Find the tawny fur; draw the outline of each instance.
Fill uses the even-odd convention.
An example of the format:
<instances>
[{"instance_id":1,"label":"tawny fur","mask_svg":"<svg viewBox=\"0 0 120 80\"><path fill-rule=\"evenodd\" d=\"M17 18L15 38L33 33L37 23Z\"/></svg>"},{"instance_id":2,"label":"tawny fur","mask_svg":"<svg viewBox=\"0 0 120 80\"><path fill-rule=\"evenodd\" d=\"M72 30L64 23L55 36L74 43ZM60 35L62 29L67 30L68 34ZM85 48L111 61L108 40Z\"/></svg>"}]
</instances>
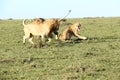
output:
<instances>
[{"instance_id":1,"label":"tawny fur","mask_svg":"<svg viewBox=\"0 0 120 80\"><path fill-rule=\"evenodd\" d=\"M56 39L58 39L58 34L59 26L61 21L64 21L65 16L66 17L70 14L71 10L68 11L70 12L66 13L68 14L63 17L64 18L59 19L47 19L45 20L41 18L35 20L33 23L25 25L25 20L23 20L23 22L24 30L23 28L25 35L23 37L23 43L25 44L27 37L29 39L30 43L34 44L32 40L33 36L40 36L42 39L43 42L44 38L48 38L49 42L51 41L50 35L51 37L52 33L51 35L52 31L56 36Z\"/></svg>"},{"instance_id":2,"label":"tawny fur","mask_svg":"<svg viewBox=\"0 0 120 80\"><path fill-rule=\"evenodd\" d=\"M79 29L80 31L81 24L79 23L75 23L69 26L63 31L59 37L60 40L65 41L71 40L71 37L74 36L80 39L87 39L87 37L81 36L78 34Z\"/></svg>"},{"instance_id":3,"label":"tawny fur","mask_svg":"<svg viewBox=\"0 0 120 80\"><path fill-rule=\"evenodd\" d=\"M33 36L40 36L42 39L47 38L51 38L49 37L53 31L54 33L57 37L55 38L58 38L58 32L57 32L59 29L59 25L62 20L61 18L61 20L57 19L46 19L46 20L42 22L41 19L36 19L35 21L30 24L27 24L26 26L25 21L24 19L23 22L24 30L23 28L25 35L23 37L23 43L25 44L27 37L29 39L30 43L34 44L32 40Z\"/></svg>"},{"instance_id":4,"label":"tawny fur","mask_svg":"<svg viewBox=\"0 0 120 80\"><path fill-rule=\"evenodd\" d=\"M39 24L44 22L46 20L42 18L35 18L33 22L34 23Z\"/></svg>"}]
</instances>

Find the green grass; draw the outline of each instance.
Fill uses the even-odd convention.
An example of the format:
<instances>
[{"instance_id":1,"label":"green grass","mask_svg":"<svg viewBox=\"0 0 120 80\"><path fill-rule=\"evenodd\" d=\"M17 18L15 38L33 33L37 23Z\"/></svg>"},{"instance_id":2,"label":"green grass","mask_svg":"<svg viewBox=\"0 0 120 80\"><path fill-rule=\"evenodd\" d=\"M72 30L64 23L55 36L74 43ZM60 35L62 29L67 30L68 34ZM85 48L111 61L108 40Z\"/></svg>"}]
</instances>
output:
<instances>
[{"instance_id":1,"label":"green grass","mask_svg":"<svg viewBox=\"0 0 120 80\"><path fill-rule=\"evenodd\" d=\"M120 17L113 17L109 18L80 18L68 19L66 23L61 24L59 32L60 33L67 26L64 24L69 23L80 22L82 26L80 32L79 31L80 34L89 38L88 40L75 40L78 38L72 37L73 41L74 42L68 43L58 43L57 41L53 40L50 46L45 46L41 48L27 48L31 45L29 44L31 43L27 42L26 46L23 45L22 40L24 34L23 31L22 20L0 20L0 80L120 80Z\"/></svg>"}]
</instances>

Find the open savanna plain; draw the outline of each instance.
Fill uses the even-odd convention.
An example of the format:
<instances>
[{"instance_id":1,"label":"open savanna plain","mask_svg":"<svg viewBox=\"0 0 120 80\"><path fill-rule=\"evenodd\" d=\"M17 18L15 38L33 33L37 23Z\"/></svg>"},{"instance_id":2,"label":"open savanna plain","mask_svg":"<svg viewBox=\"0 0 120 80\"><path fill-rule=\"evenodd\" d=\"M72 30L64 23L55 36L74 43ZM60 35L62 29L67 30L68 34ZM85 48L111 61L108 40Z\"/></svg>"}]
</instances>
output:
<instances>
[{"instance_id":1,"label":"open savanna plain","mask_svg":"<svg viewBox=\"0 0 120 80\"><path fill-rule=\"evenodd\" d=\"M100 17L96 18L77 18L69 19L68 18L66 22L61 23L59 30L59 34L64 30L69 23L71 23L80 22L82 26L80 31L78 32L83 36L85 36L89 38L86 40L80 40L74 37L72 37L72 42L60 42L56 40L53 39L51 43L40 48L29 47L30 43L27 41L26 45L27 46L23 45L22 41L24 33L23 31L22 20L0 20L0 80L120 80L120 17Z\"/></svg>"}]
</instances>

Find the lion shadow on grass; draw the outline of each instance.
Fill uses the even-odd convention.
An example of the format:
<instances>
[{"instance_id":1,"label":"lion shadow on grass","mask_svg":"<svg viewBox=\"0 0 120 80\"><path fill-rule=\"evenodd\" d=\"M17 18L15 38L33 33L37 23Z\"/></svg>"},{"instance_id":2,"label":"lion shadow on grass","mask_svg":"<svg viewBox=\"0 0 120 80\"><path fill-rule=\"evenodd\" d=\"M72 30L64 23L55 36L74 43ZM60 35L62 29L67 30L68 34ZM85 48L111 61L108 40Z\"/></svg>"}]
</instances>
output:
<instances>
[{"instance_id":1,"label":"lion shadow on grass","mask_svg":"<svg viewBox=\"0 0 120 80\"><path fill-rule=\"evenodd\" d=\"M32 47L36 48L45 48L48 47L46 48L51 47L57 47L70 46L74 46L75 44L86 43L84 44L89 43L101 43L108 42L112 42L118 40L116 41L120 40L120 38L108 37L102 37L104 38L96 37L91 37L85 40L79 39L73 39L69 41L67 41L63 42L65 41L55 40L51 43L46 44L42 44L42 47L41 44L39 44L32 46ZM31 46L29 47L30 48L31 48Z\"/></svg>"},{"instance_id":2,"label":"lion shadow on grass","mask_svg":"<svg viewBox=\"0 0 120 80\"><path fill-rule=\"evenodd\" d=\"M65 41L57 41L56 45L55 43L56 47L57 47L70 46L74 46L76 44L82 43L83 40L81 39L72 39L74 40L67 41L63 42Z\"/></svg>"},{"instance_id":3,"label":"lion shadow on grass","mask_svg":"<svg viewBox=\"0 0 120 80\"><path fill-rule=\"evenodd\" d=\"M102 37L104 38L98 37L92 37L88 38L86 40L78 39L74 39L68 42L61 42L61 45L66 46L73 46L74 44L85 43L102 43L107 42L120 41L120 38L110 37Z\"/></svg>"},{"instance_id":4,"label":"lion shadow on grass","mask_svg":"<svg viewBox=\"0 0 120 80\"><path fill-rule=\"evenodd\" d=\"M89 38L86 40L82 42L91 43L100 43L109 42L120 41L120 38L112 37L101 37L103 38L99 37L93 37Z\"/></svg>"}]
</instances>

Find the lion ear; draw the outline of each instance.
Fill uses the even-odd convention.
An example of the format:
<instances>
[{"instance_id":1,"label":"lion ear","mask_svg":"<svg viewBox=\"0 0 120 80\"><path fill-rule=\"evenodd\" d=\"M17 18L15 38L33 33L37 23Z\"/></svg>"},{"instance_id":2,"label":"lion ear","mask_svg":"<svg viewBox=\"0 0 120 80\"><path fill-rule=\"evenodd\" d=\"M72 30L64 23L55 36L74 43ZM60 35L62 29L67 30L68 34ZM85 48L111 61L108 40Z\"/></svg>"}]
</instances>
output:
<instances>
[{"instance_id":1,"label":"lion ear","mask_svg":"<svg viewBox=\"0 0 120 80\"><path fill-rule=\"evenodd\" d=\"M41 22L38 18L37 20L36 18L35 23L39 24Z\"/></svg>"},{"instance_id":2,"label":"lion ear","mask_svg":"<svg viewBox=\"0 0 120 80\"><path fill-rule=\"evenodd\" d=\"M38 18L36 21L37 23L41 22Z\"/></svg>"},{"instance_id":3,"label":"lion ear","mask_svg":"<svg viewBox=\"0 0 120 80\"><path fill-rule=\"evenodd\" d=\"M76 26L80 27L82 25L79 23L75 23Z\"/></svg>"}]
</instances>

